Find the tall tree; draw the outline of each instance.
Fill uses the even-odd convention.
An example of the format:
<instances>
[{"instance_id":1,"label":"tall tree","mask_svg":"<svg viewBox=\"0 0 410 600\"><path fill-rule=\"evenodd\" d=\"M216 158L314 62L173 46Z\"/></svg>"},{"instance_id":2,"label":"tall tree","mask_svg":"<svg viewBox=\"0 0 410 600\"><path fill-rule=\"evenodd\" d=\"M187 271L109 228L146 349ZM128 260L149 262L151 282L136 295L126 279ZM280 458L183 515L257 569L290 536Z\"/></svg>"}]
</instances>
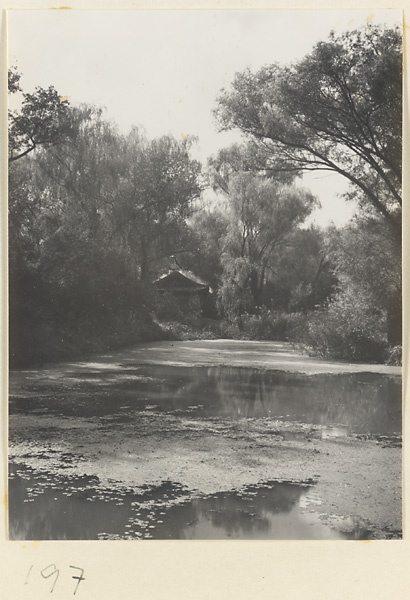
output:
<instances>
[{"instance_id":1,"label":"tall tree","mask_svg":"<svg viewBox=\"0 0 410 600\"><path fill-rule=\"evenodd\" d=\"M266 171L300 173L311 170L329 170L344 176L352 185L363 209L373 214L381 215L398 240L401 232L401 152L402 138L401 125L402 91L401 87L402 57L401 35L398 29L369 26L362 29L337 36L332 34L328 42L319 42L310 54L294 65L283 67L276 64L265 67L255 73L248 71L237 74L230 90L221 92L216 112L223 129L238 128L251 137L265 156Z\"/></svg>"},{"instance_id":2,"label":"tall tree","mask_svg":"<svg viewBox=\"0 0 410 600\"><path fill-rule=\"evenodd\" d=\"M119 140L114 129L103 121L99 112L87 109L73 109L71 113L70 134L55 147L41 147L34 153L10 165L9 192L10 286L11 303L10 322L12 340L23 339L38 327L43 327L43 334L35 333L36 344L41 344L41 337L56 336L63 329L71 335L79 328L90 328L100 320L110 318L110 313L128 298L127 290L135 289L130 276L124 276L123 261L113 243L113 225L110 218L112 195L118 184L118 172ZM66 337L60 333L60 340Z\"/></svg>"},{"instance_id":3,"label":"tall tree","mask_svg":"<svg viewBox=\"0 0 410 600\"><path fill-rule=\"evenodd\" d=\"M280 248L295 228L303 222L315 206L316 201L312 195L304 190L275 183L264 178L247 173L238 173L230 182L229 202L230 206L230 222L224 242L222 260L224 272L220 294L223 305L228 314L239 316L247 308L253 310L261 305L264 287L272 267L272 261Z\"/></svg>"},{"instance_id":4,"label":"tall tree","mask_svg":"<svg viewBox=\"0 0 410 600\"><path fill-rule=\"evenodd\" d=\"M189 138L179 141L170 136L163 136L154 140L147 140L135 129L125 141L124 157L127 167L121 183L118 208L122 216L128 244L138 261L140 281L148 283L156 272L161 261L176 253L180 246L180 239L185 227L186 219L192 214L192 202L199 197L201 190L201 164L190 157L190 150L193 140Z\"/></svg>"}]
</instances>

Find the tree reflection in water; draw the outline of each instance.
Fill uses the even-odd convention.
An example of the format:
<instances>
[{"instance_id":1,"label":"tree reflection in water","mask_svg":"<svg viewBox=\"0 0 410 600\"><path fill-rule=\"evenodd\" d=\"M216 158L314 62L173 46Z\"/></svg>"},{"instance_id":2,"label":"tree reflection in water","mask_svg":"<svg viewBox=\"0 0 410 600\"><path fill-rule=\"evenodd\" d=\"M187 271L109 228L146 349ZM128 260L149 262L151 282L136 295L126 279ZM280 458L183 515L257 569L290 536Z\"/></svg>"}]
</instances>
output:
<instances>
[{"instance_id":1,"label":"tree reflection in water","mask_svg":"<svg viewBox=\"0 0 410 600\"><path fill-rule=\"evenodd\" d=\"M124 422L129 422L138 417L136 413L153 405L157 411L186 413L200 417L226 417L231 419L254 418L270 418L323 426L343 426L348 429L347 433L388 435L393 433L400 434L402 429L401 410L401 377L370 373L338 374L320 374L312 375L232 367L188 367L145 366L133 369L126 367L112 371L99 372L98 382L93 371L81 373L81 381L75 373L75 395L70 388L70 377L66 376L65 383L50 390L50 382L45 382L43 391L41 382L37 383L35 399L23 396L10 398L10 413L31 413L35 401L35 411L45 411L49 414L92 417L115 415Z\"/></svg>"},{"instance_id":2,"label":"tree reflection in water","mask_svg":"<svg viewBox=\"0 0 410 600\"><path fill-rule=\"evenodd\" d=\"M13 465L11 469L10 492L11 505L10 518L10 539L61 539L305 539L367 539L370 533L358 523L348 518L339 523L339 529L333 529L321 521L317 514L301 511L301 500L312 488L313 483L299 484L284 482L271 482L207 496L191 498L187 490L169 481L138 494L130 490L112 490L100 488L96 479L87 477L60 479L45 473L38 473L21 465Z\"/></svg>"},{"instance_id":3,"label":"tree reflection in water","mask_svg":"<svg viewBox=\"0 0 410 600\"><path fill-rule=\"evenodd\" d=\"M388 434L401 432L401 380L396 377L371 373L310 375L243 368L216 367L191 369L155 367L155 376L163 378L160 388L149 398L164 410L184 411L193 406L200 406L199 414L203 416L223 416L235 419L246 418L273 418L327 426L340 425L348 428L351 433Z\"/></svg>"},{"instance_id":4,"label":"tree reflection in water","mask_svg":"<svg viewBox=\"0 0 410 600\"><path fill-rule=\"evenodd\" d=\"M20 394L10 397L9 414L43 415L89 417L99 424L101 433L114 431L115 435L126 435L138 423L140 435L150 435L153 422L159 432L175 433L173 428L166 430L165 412L178 422L179 415L195 419L260 419L256 426L270 426L270 421L300 423L316 426L323 438L354 434L390 436L401 433L401 381L398 377L367 373L327 375L312 375L227 367L198 368L151 366L128 368L98 370L98 378L92 370L67 376L62 380L40 379L24 388ZM317 514L311 514L300 505L307 488L292 483L277 483L221 493L207 497L190 497L173 483L167 482L165 487L150 489L139 495L133 490L114 492L99 489L98 482L53 477L48 472L36 473L23 464L14 472L11 464L10 496L10 532L12 539L97 539L101 537L175 539L179 538L216 539L225 537L249 539L333 539L347 536L324 525ZM47 427L39 433L39 439L46 439L42 454L57 452L50 447L53 432ZM358 540L368 534L352 521L347 537ZM304 431L292 431L293 424L288 435L305 435ZM287 426L277 428L281 435L287 436ZM61 456L62 461L76 458L74 449L71 457Z\"/></svg>"}]
</instances>

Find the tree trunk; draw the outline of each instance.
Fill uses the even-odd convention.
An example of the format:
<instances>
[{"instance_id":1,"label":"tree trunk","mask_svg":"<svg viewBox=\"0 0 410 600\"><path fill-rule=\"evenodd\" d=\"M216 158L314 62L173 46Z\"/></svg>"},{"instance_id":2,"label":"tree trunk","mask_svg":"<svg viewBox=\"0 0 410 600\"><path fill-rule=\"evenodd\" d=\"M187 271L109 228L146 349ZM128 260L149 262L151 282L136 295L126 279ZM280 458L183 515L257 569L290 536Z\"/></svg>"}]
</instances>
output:
<instances>
[{"instance_id":1,"label":"tree trunk","mask_svg":"<svg viewBox=\"0 0 410 600\"><path fill-rule=\"evenodd\" d=\"M249 286L252 296L254 308L258 308L260 306L261 298L261 287L258 280L258 274L256 270L251 272L249 279Z\"/></svg>"}]
</instances>

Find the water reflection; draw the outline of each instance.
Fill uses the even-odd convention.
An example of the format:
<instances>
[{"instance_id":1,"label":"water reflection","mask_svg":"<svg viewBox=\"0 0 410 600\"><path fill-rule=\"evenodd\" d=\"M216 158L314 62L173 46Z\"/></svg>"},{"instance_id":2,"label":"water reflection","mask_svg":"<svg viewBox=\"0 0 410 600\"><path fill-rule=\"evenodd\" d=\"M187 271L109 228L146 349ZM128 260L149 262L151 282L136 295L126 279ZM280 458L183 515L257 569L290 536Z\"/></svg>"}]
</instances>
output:
<instances>
[{"instance_id":1,"label":"water reflection","mask_svg":"<svg viewBox=\"0 0 410 600\"><path fill-rule=\"evenodd\" d=\"M106 537L112 539L126 539L130 535L127 526L131 517L142 503L170 500L183 497L186 493L179 485L166 482L162 486L137 494L133 490L121 489L103 489L98 486L99 482L96 477L69 477L61 478L45 472L38 472L22 464L10 464L9 469L9 538L15 540L74 540L97 539Z\"/></svg>"},{"instance_id":2,"label":"water reflection","mask_svg":"<svg viewBox=\"0 0 410 600\"><path fill-rule=\"evenodd\" d=\"M57 478L49 474L36 472L23 465L10 465L10 538L31 540L72 539L324 539L369 539L372 533L352 519L341 519L338 528L332 528L323 522L316 513L305 512L300 509L306 506L304 500L314 487L312 483L297 484L272 482L246 487L239 490L217 493L207 497L191 498L188 491L177 484L168 481L138 493L132 490L100 488L97 478Z\"/></svg>"},{"instance_id":3,"label":"water reflection","mask_svg":"<svg viewBox=\"0 0 410 600\"><path fill-rule=\"evenodd\" d=\"M306 375L295 373L260 371L255 369L222 367L200 368L148 366L134 369L127 367L122 370L102 370L96 375L95 371L82 372L80 378L74 373L58 385L52 385L47 381L39 381L35 388L35 394L20 395L10 399L10 412L46 412L50 414L75 415L87 417L110 415L118 415L118 420L129 421L137 417L136 413L147 409L201 417L221 416L233 419L250 418L270 418L319 425L332 428L342 434L389 434L401 432L401 380L397 377L371 373Z\"/></svg>"},{"instance_id":4,"label":"water reflection","mask_svg":"<svg viewBox=\"0 0 410 600\"><path fill-rule=\"evenodd\" d=\"M153 537L160 539L297 539L345 539L349 537L325 525L316 514L300 512L300 500L309 488L291 483L273 483L275 484L248 487L239 492L231 492L216 494L212 497L195 499L189 503L171 508L166 521L156 527ZM352 531L352 537L363 534L361 529L358 534Z\"/></svg>"}]
</instances>

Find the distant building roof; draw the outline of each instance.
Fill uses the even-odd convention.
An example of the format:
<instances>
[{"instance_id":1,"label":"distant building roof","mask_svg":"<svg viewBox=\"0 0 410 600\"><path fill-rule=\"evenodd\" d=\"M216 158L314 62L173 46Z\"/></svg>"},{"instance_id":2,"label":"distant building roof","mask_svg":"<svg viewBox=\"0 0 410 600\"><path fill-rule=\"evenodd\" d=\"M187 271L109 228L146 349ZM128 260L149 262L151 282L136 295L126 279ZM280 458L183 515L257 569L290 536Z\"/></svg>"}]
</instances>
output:
<instances>
[{"instance_id":1,"label":"distant building roof","mask_svg":"<svg viewBox=\"0 0 410 600\"><path fill-rule=\"evenodd\" d=\"M208 291L209 287L207 283L202 280L189 271L181 270L173 270L170 272L163 275L153 282L158 289L165 291L185 292L204 291Z\"/></svg>"}]
</instances>

